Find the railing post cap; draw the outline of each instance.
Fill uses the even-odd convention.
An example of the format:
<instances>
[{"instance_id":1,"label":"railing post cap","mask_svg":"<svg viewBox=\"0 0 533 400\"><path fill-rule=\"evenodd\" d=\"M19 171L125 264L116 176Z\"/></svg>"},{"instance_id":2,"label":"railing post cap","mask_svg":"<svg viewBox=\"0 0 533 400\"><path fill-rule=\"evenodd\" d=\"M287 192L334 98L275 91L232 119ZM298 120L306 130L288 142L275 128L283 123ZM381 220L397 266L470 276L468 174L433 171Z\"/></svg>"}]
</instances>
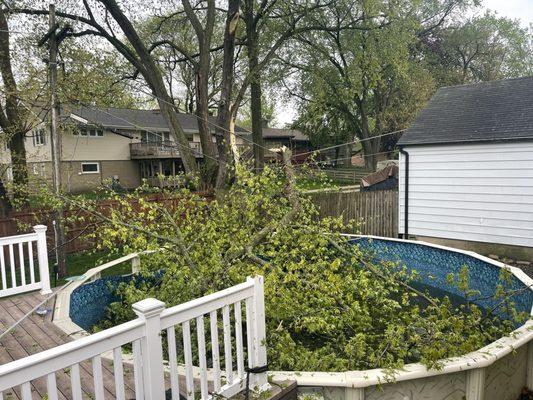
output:
<instances>
[{"instance_id":1,"label":"railing post cap","mask_svg":"<svg viewBox=\"0 0 533 400\"><path fill-rule=\"evenodd\" d=\"M45 232L47 230L47 226L45 225L36 225L33 227L35 232Z\"/></svg>"},{"instance_id":2,"label":"railing post cap","mask_svg":"<svg viewBox=\"0 0 533 400\"><path fill-rule=\"evenodd\" d=\"M165 303L159 300L152 298L149 298L142 300L133 304L132 307L137 316L142 317L150 317L161 313L165 308Z\"/></svg>"},{"instance_id":3,"label":"railing post cap","mask_svg":"<svg viewBox=\"0 0 533 400\"><path fill-rule=\"evenodd\" d=\"M253 276L249 276L247 277L247 281L252 281L256 282L254 281L262 282L263 280L263 276L261 275L255 275Z\"/></svg>"}]
</instances>

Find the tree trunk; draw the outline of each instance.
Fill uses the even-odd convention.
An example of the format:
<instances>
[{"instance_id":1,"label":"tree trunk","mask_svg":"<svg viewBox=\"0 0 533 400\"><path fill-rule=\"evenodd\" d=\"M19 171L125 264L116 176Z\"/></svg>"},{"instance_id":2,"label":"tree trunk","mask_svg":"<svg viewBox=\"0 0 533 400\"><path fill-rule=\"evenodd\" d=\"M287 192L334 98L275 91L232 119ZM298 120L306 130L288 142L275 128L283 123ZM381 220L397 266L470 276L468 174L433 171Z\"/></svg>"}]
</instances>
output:
<instances>
[{"instance_id":1,"label":"tree trunk","mask_svg":"<svg viewBox=\"0 0 533 400\"><path fill-rule=\"evenodd\" d=\"M347 144L342 147L343 151L343 155L342 157L341 164L345 167L349 167L352 165L351 162L352 144Z\"/></svg>"},{"instance_id":2,"label":"tree trunk","mask_svg":"<svg viewBox=\"0 0 533 400\"><path fill-rule=\"evenodd\" d=\"M135 49L138 59L133 59L126 57L139 71L145 79L157 100L163 116L169 126L170 133L176 140L179 146L181 156L186 172L195 174L198 170L195 158L189 145L185 134L177 118L175 108L167 91L160 71L142 40L130 20L124 14L115 0L102 0L102 2L118 24L131 45ZM124 55L124 50L119 48L112 42L113 45Z\"/></svg>"},{"instance_id":3,"label":"tree trunk","mask_svg":"<svg viewBox=\"0 0 533 400\"><path fill-rule=\"evenodd\" d=\"M204 157L204 167L202 171L203 179L208 188L212 187L215 182L217 169L217 153L215 145L213 142L209 124L208 97L208 79L210 60L209 48L201 47L200 53L208 53L200 55L200 62L196 74L196 111L199 134Z\"/></svg>"},{"instance_id":4,"label":"tree trunk","mask_svg":"<svg viewBox=\"0 0 533 400\"><path fill-rule=\"evenodd\" d=\"M235 37L237 26L240 16L239 9L241 0L229 0L225 29L224 44L223 74L222 79L221 96L218 109L218 115L216 131L217 144L220 164L219 166L216 184L217 189L223 188L232 178L234 157L232 155L232 144L235 140L233 136L232 122L231 101L234 76L235 42Z\"/></svg>"},{"instance_id":5,"label":"tree trunk","mask_svg":"<svg viewBox=\"0 0 533 400\"><path fill-rule=\"evenodd\" d=\"M377 148L379 148L379 144L380 138L374 138L372 139L363 141L362 144L364 154L363 154L365 161L365 168L371 171L375 171L377 166L377 155L374 153L377 153Z\"/></svg>"},{"instance_id":6,"label":"tree trunk","mask_svg":"<svg viewBox=\"0 0 533 400\"><path fill-rule=\"evenodd\" d=\"M12 207L6 188L4 184L4 178L5 174L6 173L2 174L2 179L0 179L0 217L5 218L9 216L11 212L12 208Z\"/></svg>"},{"instance_id":7,"label":"tree trunk","mask_svg":"<svg viewBox=\"0 0 533 400\"><path fill-rule=\"evenodd\" d=\"M252 124L252 134L253 146L254 164L256 172L260 172L264 167L264 142L262 132L262 93L258 68L259 61L258 56L258 34L254 16L254 0L246 0L246 6L245 17L247 36L248 62L248 70L251 75L250 80L250 105Z\"/></svg>"},{"instance_id":8,"label":"tree trunk","mask_svg":"<svg viewBox=\"0 0 533 400\"><path fill-rule=\"evenodd\" d=\"M5 100L5 114L3 109L0 104L0 127L6 136L11 153L13 176L14 189L13 193L15 198L26 200L27 196L27 190L28 176L26 162L26 153L24 143L24 138L26 131L24 124L26 113L25 109L21 106L17 87L12 68L10 54L10 48L9 29L4 12L0 6L0 72L5 90L4 96Z\"/></svg>"}]
</instances>

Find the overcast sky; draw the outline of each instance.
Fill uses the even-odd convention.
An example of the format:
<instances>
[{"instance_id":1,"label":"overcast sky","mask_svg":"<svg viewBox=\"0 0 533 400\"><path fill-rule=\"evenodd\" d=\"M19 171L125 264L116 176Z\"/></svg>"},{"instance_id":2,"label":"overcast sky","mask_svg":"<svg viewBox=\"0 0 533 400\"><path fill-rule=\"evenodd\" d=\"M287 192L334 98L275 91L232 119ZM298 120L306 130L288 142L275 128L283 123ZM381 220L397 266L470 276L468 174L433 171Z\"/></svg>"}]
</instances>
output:
<instances>
[{"instance_id":1,"label":"overcast sky","mask_svg":"<svg viewBox=\"0 0 533 400\"><path fill-rule=\"evenodd\" d=\"M486 8L497 11L499 15L516 19L520 19L524 27L528 27L533 21L533 0L484 0L483 3Z\"/></svg>"}]
</instances>

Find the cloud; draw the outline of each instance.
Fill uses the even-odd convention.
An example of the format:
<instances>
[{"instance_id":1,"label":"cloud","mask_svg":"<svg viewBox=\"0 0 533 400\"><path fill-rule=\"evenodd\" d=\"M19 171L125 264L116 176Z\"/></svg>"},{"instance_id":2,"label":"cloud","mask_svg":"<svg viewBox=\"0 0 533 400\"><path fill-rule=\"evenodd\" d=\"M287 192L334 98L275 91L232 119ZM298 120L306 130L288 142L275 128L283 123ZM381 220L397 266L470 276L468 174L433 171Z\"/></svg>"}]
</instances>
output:
<instances>
[{"instance_id":1,"label":"cloud","mask_svg":"<svg viewBox=\"0 0 533 400\"><path fill-rule=\"evenodd\" d=\"M483 5L488 9L496 11L498 15L520 20L523 27L527 27L533 23L533 0L484 0Z\"/></svg>"}]
</instances>

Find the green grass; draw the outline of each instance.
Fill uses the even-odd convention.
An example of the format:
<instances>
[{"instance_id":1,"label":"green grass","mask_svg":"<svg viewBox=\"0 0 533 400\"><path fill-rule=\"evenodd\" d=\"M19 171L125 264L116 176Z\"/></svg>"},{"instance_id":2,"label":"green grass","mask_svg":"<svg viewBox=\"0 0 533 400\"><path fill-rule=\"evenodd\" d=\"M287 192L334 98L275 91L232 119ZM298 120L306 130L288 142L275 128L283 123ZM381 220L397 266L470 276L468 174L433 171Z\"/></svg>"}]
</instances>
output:
<instances>
[{"instance_id":1,"label":"green grass","mask_svg":"<svg viewBox=\"0 0 533 400\"><path fill-rule=\"evenodd\" d=\"M54 274L54 269L55 261L53 257L49 257L50 282L52 287L64 285L67 281L66 278L70 277L83 275L88 270L112 260L119 258L121 255L114 254L110 255L108 252L102 251L98 252L90 251L85 251L67 255L67 277L56 280ZM122 275L131 273L131 261L127 261L107 269L101 272L101 276ZM12 287L12 276L10 267L8 265L5 272L8 287ZM22 280L20 267L15 269L15 277L17 286L21 285ZM31 281L31 277L28 263L26 259L25 268L25 278L28 285ZM35 282L40 280L37 260L35 258L34 265Z\"/></svg>"},{"instance_id":2,"label":"green grass","mask_svg":"<svg viewBox=\"0 0 533 400\"><path fill-rule=\"evenodd\" d=\"M355 185L352 183L339 181L335 181L321 178L317 179L307 178L299 178L296 183L297 187L303 190L329 189L338 188L344 186L350 186Z\"/></svg>"}]
</instances>

